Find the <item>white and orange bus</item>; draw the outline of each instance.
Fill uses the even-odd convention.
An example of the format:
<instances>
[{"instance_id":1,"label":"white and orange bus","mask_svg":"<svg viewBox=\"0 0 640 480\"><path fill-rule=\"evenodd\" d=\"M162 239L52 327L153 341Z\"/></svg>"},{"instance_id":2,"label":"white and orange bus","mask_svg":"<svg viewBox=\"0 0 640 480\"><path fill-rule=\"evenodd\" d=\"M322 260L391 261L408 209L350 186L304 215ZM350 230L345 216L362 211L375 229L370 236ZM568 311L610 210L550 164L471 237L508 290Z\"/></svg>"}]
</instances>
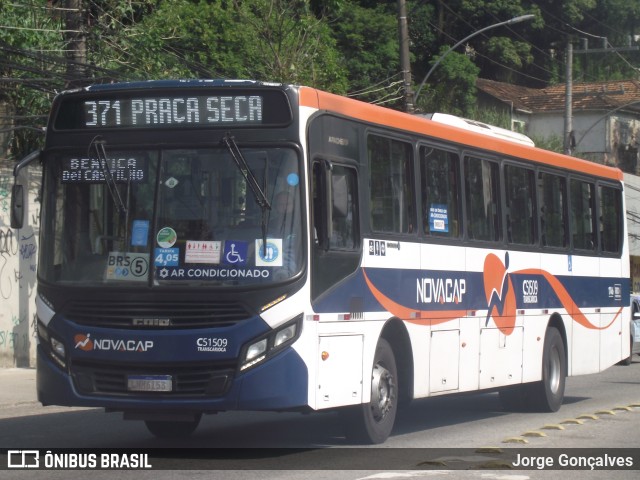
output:
<instances>
[{"instance_id":1,"label":"white and orange bus","mask_svg":"<svg viewBox=\"0 0 640 480\"><path fill-rule=\"evenodd\" d=\"M355 442L381 443L391 434L397 409L411 399L461 392L497 390L505 407L556 411L563 401L565 377L602 371L629 355L629 272L622 175L619 170L538 149L527 139L449 116L417 117L304 87L247 81L157 81L93 86L60 94L53 103L44 149L17 166L38 158L43 166L40 256L38 270L38 399L45 405L90 406L124 413L124 418L143 420L155 436L189 435L204 415L229 410L294 411L339 410L345 417L346 435ZM14 189L14 225L21 226L20 185Z\"/></svg>"}]
</instances>

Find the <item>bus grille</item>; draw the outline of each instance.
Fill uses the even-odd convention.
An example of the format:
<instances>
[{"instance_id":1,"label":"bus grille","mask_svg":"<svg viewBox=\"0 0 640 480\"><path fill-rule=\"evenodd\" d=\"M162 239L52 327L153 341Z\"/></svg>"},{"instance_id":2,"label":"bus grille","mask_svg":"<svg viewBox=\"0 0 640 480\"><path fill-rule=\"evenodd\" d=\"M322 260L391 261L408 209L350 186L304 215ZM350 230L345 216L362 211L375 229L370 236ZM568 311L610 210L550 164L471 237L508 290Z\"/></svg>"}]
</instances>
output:
<instances>
[{"instance_id":1,"label":"bus grille","mask_svg":"<svg viewBox=\"0 0 640 480\"><path fill-rule=\"evenodd\" d=\"M75 360L71 367L71 371L75 386L82 394L119 395L147 395L155 397L187 397L220 396L224 395L230 386L234 376L235 368L235 363L180 366L174 364L166 365L146 365L102 363L93 361ZM131 392L127 389L128 377L132 375L170 375L173 380L173 388L171 392Z\"/></svg>"},{"instance_id":2,"label":"bus grille","mask_svg":"<svg viewBox=\"0 0 640 480\"><path fill-rule=\"evenodd\" d=\"M152 302L138 301L73 301L65 306L61 312L65 317L78 324L90 326L128 328L198 328L210 326L228 326L253 316L242 304L233 301L221 302L156 301Z\"/></svg>"}]
</instances>

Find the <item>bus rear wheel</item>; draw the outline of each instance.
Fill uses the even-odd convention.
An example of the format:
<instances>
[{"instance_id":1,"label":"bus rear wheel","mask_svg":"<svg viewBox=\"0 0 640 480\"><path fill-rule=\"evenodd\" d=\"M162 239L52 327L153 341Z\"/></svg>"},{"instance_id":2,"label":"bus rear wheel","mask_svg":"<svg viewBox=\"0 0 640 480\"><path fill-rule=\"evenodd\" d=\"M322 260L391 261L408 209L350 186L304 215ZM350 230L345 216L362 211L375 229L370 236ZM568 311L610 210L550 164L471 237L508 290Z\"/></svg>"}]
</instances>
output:
<instances>
[{"instance_id":1,"label":"bus rear wheel","mask_svg":"<svg viewBox=\"0 0 640 480\"><path fill-rule=\"evenodd\" d=\"M159 438L184 438L190 436L195 431L199 424L201 419L201 415L196 415L193 421L169 421L149 420L145 420L145 424L150 433Z\"/></svg>"},{"instance_id":2,"label":"bus rear wheel","mask_svg":"<svg viewBox=\"0 0 640 480\"><path fill-rule=\"evenodd\" d=\"M371 390L371 399L369 403L345 408L341 412L345 421L346 435L348 441L360 444L379 444L384 442L390 434L393 428L397 411L398 393L396 360L391 347L385 339L381 338L377 345L373 363L370 386Z\"/></svg>"},{"instance_id":3,"label":"bus rear wheel","mask_svg":"<svg viewBox=\"0 0 640 480\"><path fill-rule=\"evenodd\" d=\"M533 411L550 412L558 411L562 404L564 397L565 383L567 372L567 365L564 342L560 333L555 327L549 327L546 332L543 349L542 372L542 380L530 385L530 394L528 397L529 405Z\"/></svg>"}]
</instances>

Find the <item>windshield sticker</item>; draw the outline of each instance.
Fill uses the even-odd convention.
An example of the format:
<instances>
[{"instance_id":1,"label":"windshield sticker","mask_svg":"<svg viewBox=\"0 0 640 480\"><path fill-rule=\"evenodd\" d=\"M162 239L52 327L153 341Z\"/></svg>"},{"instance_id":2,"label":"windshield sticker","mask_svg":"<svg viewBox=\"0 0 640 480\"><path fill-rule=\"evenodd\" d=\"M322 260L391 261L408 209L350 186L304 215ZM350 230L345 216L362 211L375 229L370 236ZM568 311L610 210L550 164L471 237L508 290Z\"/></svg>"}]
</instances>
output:
<instances>
[{"instance_id":1,"label":"windshield sticker","mask_svg":"<svg viewBox=\"0 0 640 480\"><path fill-rule=\"evenodd\" d=\"M123 183L132 182L136 183L145 182L147 178L147 164L146 159L130 158L108 158L104 159L90 158L62 158L61 183L104 183L106 175L110 175L115 183Z\"/></svg>"},{"instance_id":2,"label":"windshield sticker","mask_svg":"<svg viewBox=\"0 0 640 480\"><path fill-rule=\"evenodd\" d=\"M149 225L149 220L134 220L132 225L131 244L133 246L147 246L148 241Z\"/></svg>"},{"instance_id":3,"label":"windshield sticker","mask_svg":"<svg viewBox=\"0 0 640 480\"><path fill-rule=\"evenodd\" d=\"M158 232L156 237L158 245L163 248L169 248L173 247L177 240L177 233L173 228L169 227L164 227Z\"/></svg>"},{"instance_id":4,"label":"windshield sticker","mask_svg":"<svg viewBox=\"0 0 640 480\"><path fill-rule=\"evenodd\" d=\"M295 173L290 173L287 177L287 183L291 186L297 186L299 183L299 176Z\"/></svg>"},{"instance_id":5,"label":"windshield sticker","mask_svg":"<svg viewBox=\"0 0 640 480\"><path fill-rule=\"evenodd\" d=\"M248 242L240 241L226 241L224 246L223 263L231 265L245 265L247 262Z\"/></svg>"},{"instance_id":6,"label":"windshield sticker","mask_svg":"<svg viewBox=\"0 0 640 480\"><path fill-rule=\"evenodd\" d=\"M167 179L164 184L169 188L173 189L174 188L178 185L179 181L175 178L173 177L171 177Z\"/></svg>"},{"instance_id":7,"label":"windshield sticker","mask_svg":"<svg viewBox=\"0 0 640 480\"><path fill-rule=\"evenodd\" d=\"M146 280L149 267L149 255L143 253L121 252L110 252L107 261L106 279L111 280L142 281Z\"/></svg>"},{"instance_id":8,"label":"windshield sticker","mask_svg":"<svg viewBox=\"0 0 640 480\"><path fill-rule=\"evenodd\" d=\"M429 214L429 218L430 230L433 232L445 232L445 233L449 231L448 224L448 210L447 205L443 204L434 204L430 207Z\"/></svg>"},{"instance_id":9,"label":"windshield sticker","mask_svg":"<svg viewBox=\"0 0 640 480\"><path fill-rule=\"evenodd\" d=\"M185 263L212 264L219 264L221 259L221 248L222 244L221 241L199 241L187 240L186 244Z\"/></svg>"},{"instance_id":10,"label":"windshield sticker","mask_svg":"<svg viewBox=\"0 0 640 480\"><path fill-rule=\"evenodd\" d=\"M282 249L282 239L267 239L266 248L263 248L263 240L260 239L255 240L256 262L256 266L283 266Z\"/></svg>"},{"instance_id":11,"label":"windshield sticker","mask_svg":"<svg viewBox=\"0 0 640 480\"><path fill-rule=\"evenodd\" d=\"M270 276L270 270L266 269L252 268L245 268L243 269L231 267L191 267L187 268L177 267L164 267L155 270L157 278L164 280L231 280L248 278L251 279L268 279Z\"/></svg>"},{"instance_id":12,"label":"windshield sticker","mask_svg":"<svg viewBox=\"0 0 640 480\"><path fill-rule=\"evenodd\" d=\"M154 264L158 267L175 266L179 265L179 248L155 248L154 253Z\"/></svg>"}]
</instances>

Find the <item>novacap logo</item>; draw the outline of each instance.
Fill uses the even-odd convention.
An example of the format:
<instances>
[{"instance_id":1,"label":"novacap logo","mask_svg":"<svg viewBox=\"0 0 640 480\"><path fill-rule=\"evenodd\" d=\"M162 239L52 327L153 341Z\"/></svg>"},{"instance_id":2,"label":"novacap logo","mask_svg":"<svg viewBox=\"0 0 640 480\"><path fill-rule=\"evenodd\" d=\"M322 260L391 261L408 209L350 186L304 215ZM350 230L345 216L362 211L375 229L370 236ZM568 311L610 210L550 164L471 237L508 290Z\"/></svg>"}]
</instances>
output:
<instances>
[{"instance_id":1,"label":"novacap logo","mask_svg":"<svg viewBox=\"0 0 640 480\"><path fill-rule=\"evenodd\" d=\"M85 351L90 351L94 349L94 345L92 340L90 338L90 334L84 335L86 334L78 334L74 336L75 348Z\"/></svg>"},{"instance_id":2,"label":"novacap logo","mask_svg":"<svg viewBox=\"0 0 640 480\"><path fill-rule=\"evenodd\" d=\"M484 287L488 306L488 310L485 325L488 325L490 318L492 318L499 330L506 335L510 335L513 331L515 325L516 309L516 297L512 281L508 272L509 264L509 255L506 251L504 264L495 254L489 254L485 259L483 271Z\"/></svg>"}]
</instances>

